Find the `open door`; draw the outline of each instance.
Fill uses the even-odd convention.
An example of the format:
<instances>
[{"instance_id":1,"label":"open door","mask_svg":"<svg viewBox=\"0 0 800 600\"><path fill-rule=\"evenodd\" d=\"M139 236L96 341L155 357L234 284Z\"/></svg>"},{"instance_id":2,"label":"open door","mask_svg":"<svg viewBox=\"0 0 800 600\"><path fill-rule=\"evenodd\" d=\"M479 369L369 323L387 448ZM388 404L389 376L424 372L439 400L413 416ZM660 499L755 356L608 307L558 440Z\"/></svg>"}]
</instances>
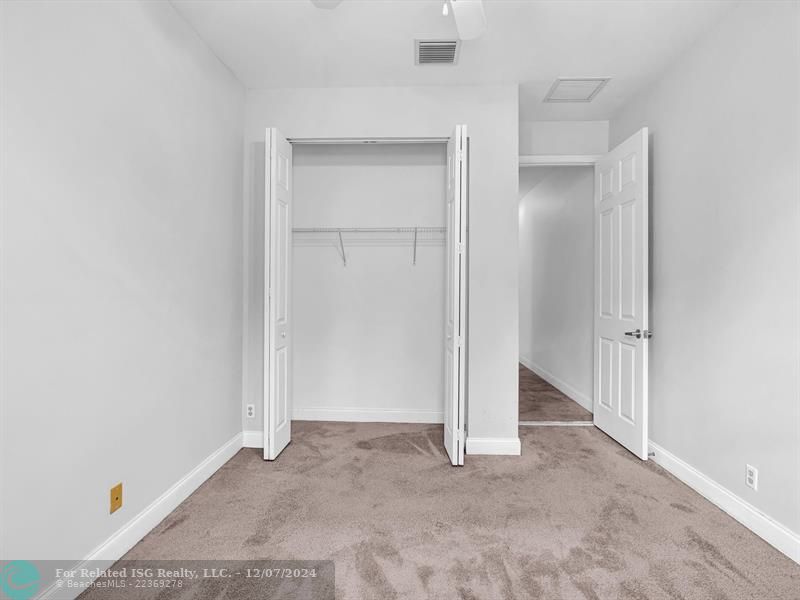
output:
<instances>
[{"instance_id":1,"label":"open door","mask_svg":"<svg viewBox=\"0 0 800 600\"><path fill-rule=\"evenodd\" d=\"M447 161L447 203L446 246L447 258L445 324L445 388L444 411L444 444L452 464L459 466L464 464L465 440L466 342L467 250L467 217L468 165L467 129L465 125L456 126L453 136L448 140Z\"/></svg>"},{"instance_id":2,"label":"open door","mask_svg":"<svg viewBox=\"0 0 800 600\"><path fill-rule=\"evenodd\" d=\"M292 147L276 128L267 128L266 133L265 166L264 289L264 459L273 461L287 445L291 438L292 386L291 378L292 340L290 307L292 251Z\"/></svg>"},{"instance_id":3,"label":"open door","mask_svg":"<svg viewBox=\"0 0 800 600\"><path fill-rule=\"evenodd\" d=\"M648 238L649 232L648 209L648 129L644 128L597 161L595 168L595 259L594 342L594 424L642 460L647 460L648 442L648 340L650 336L648 310Z\"/></svg>"}]
</instances>

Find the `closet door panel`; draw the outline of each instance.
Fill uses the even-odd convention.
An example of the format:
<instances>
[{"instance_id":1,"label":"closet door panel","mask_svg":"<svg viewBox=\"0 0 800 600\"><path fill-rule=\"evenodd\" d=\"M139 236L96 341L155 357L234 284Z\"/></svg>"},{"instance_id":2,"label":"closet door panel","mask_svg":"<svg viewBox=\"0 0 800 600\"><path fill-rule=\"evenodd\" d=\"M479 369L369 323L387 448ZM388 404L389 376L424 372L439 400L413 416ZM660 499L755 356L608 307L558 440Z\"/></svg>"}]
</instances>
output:
<instances>
[{"instance_id":1,"label":"closet door panel","mask_svg":"<svg viewBox=\"0 0 800 600\"><path fill-rule=\"evenodd\" d=\"M448 144L446 249L447 257L446 279L445 332L444 441L446 450L453 465L464 465L465 429L466 361L466 270L467 250L466 209L468 174L467 169L467 145L466 126L457 126Z\"/></svg>"},{"instance_id":2,"label":"closet door panel","mask_svg":"<svg viewBox=\"0 0 800 600\"><path fill-rule=\"evenodd\" d=\"M292 148L285 138L273 127L266 132L265 173L265 277L264 360L264 459L275 460L291 439L292 389L292 345L291 324L292 248Z\"/></svg>"}]
</instances>

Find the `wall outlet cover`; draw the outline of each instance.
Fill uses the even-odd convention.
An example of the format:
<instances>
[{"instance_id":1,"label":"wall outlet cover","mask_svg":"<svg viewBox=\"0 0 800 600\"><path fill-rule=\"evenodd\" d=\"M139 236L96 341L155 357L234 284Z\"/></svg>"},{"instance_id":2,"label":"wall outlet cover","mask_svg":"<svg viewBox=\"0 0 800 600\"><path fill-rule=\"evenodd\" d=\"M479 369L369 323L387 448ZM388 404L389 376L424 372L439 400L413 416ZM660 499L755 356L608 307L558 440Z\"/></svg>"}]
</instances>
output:
<instances>
[{"instance_id":1,"label":"wall outlet cover","mask_svg":"<svg viewBox=\"0 0 800 600\"><path fill-rule=\"evenodd\" d=\"M756 491L758 490L758 469L748 464L746 467L746 477L745 481L746 485Z\"/></svg>"},{"instance_id":2,"label":"wall outlet cover","mask_svg":"<svg viewBox=\"0 0 800 600\"><path fill-rule=\"evenodd\" d=\"M254 404L248 404L246 407L246 414L247 418L254 418L255 416L255 409Z\"/></svg>"}]
</instances>

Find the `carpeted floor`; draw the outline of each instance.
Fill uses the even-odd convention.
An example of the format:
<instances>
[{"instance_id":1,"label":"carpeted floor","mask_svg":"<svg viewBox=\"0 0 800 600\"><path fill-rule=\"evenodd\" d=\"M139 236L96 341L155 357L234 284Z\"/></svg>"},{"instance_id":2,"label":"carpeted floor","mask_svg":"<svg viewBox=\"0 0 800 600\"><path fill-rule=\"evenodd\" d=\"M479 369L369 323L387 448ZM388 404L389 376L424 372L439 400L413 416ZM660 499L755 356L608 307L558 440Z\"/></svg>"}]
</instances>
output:
<instances>
[{"instance_id":1,"label":"carpeted floor","mask_svg":"<svg viewBox=\"0 0 800 600\"><path fill-rule=\"evenodd\" d=\"M593 417L591 413L520 363L519 368L519 421L592 421Z\"/></svg>"},{"instance_id":2,"label":"carpeted floor","mask_svg":"<svg viewBox=\"0 0 800 600\"><path fill-rule=\"evenodd\" d=\"M522 457L467 456L466 467L450 467L442 447L441 425L293 422L293 442L274 463L263 462L259 450L242 450L126 555L125 559L208 558L331 559L335 561L337 599L544 599L553 600L636 599L797 599L800 595L800 567L650 461L644 464L593 427L521 428Z\"/></svg>"}]
</instances>

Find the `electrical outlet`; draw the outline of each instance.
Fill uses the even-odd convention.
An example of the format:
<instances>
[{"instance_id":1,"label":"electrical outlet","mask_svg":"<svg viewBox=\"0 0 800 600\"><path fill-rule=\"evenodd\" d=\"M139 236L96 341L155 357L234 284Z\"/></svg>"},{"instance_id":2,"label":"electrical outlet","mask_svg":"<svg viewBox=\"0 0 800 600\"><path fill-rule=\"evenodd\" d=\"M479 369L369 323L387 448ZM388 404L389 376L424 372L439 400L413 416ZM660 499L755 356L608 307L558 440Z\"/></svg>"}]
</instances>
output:
<instances>
[{"instance_id":1,"label":"electrical outlet","mask_svg":"<svg viewBox=\"0 0 800 600\"><path fill-rule=\"evenodd\" d=\"M123 485L121 482L111 488L110 493L110 514L112 514L116 511L122 507L123 501Z\"/></svg>"},{"instance_id":2,"label":"electrical outlet","mask_svg":"<svg viewBox=\"0 0 800 600\"><path fill-rule=\"evenodd\" d=\"M758 490L758 469L748 464L746 467L746 474L745 481L746 485L756 491Z\"/></svg>"},{"instance_id":3,"label":"electrical outlet","mask_svg":"<svg viewBox=\"0 0 800 600\"><path fill-rule=\"evenodd\" d=\"M251 419L255 417L255 409L254 404L248 404L246 407L246 414L247 418L251 418Z\"/></svg>"}]
</instances>

